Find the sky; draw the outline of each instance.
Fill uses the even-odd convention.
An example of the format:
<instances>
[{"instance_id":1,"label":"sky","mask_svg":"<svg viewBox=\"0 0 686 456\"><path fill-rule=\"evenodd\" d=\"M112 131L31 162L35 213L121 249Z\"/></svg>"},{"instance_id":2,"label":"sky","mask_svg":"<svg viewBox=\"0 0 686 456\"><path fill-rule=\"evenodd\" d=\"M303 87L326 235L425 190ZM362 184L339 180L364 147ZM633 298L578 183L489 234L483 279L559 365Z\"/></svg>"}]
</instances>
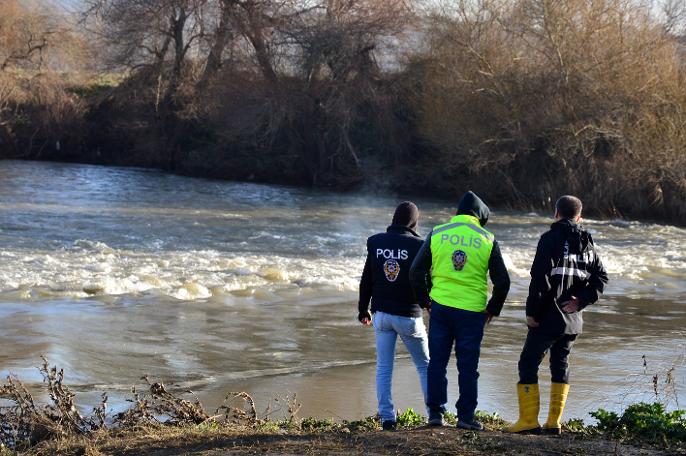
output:
<instances>
[{"instance_id":1,"label":"sky","mask_svg":"<svg viewBox=\"0 0 686 456\"><path fill-rule=\"evenodd\" d=\"M77 11L82 4L82 0L47 0L54 4L69 11Z\"/></svg>"}]
</instances>

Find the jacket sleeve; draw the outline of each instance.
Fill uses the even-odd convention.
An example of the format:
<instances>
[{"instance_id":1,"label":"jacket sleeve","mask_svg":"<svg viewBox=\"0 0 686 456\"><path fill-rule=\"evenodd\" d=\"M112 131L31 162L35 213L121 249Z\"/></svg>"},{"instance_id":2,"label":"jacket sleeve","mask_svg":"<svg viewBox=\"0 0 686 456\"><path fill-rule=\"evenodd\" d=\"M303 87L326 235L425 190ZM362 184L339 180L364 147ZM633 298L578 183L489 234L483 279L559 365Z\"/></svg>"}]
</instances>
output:
<instances>
[{"instance_id":1,"label":"jacket sleeve","mask_svg":"<svg viewBox=\"0 0 686 456\"><path fill-rule=\"evenodd\" d=\"M531 280L529 288L529 293L526 302L526 315L534 317L540 315L544 296L551 291L550 275L553 265L552 250L549 243L544 235L540 238L531 269Z\"/></svg>"},{"instance_id":2,"label":"jacket sleeve","mask_svg":"<svg viewBox=\"0 0 686 456\"><path fill-rule=\"evenodd\" d=\"M608 275L599 257L594 250L593 253L594 258L588 270L590 274L585 287L577 291L577 298L579 298L582 309L594 303L599 299L599 295L603 293L605 286L608 282Z\"/></svg>"},{"instance_id":3,"label":"jacket sleeve","mask_svg":"<svg viewBox=\"0 0 686 456\"><path fill-rule=\"evenodd\" d=\"M358 319L360 320L368 315L369 309L369 305L372 294L373 285L372 270L372 259L368 249L368 250L362 275L360 282L359 288Z\"/></svg>"},{"instance_id":4,"label":"jacket sleeve","mask_svg":"<svg viewBox=\"0 0 686 456\"><path fill-rule=\"evenodd\" d=\"M421 307L426 307L430 300L429 293L431 289L431 280L430 272L432 264L431 243L432 231L427 236L423 244L413 262L410 269L410 283L414 292L417 301Z\"/></svg>"},{"instance_id":5,"label":"jacket sleeve","mask_svg":"<svg viewBox=\"0 0 686 456\"><path fill-rule=\"evenodd\" d=\"M499 245L497 241L495 241L491 251L488 267L491 280L493 284L493 288L492 295L487 306L487 312L495 316L499 316L510 288L510 281L509 274L503 260Z\"/></svg>"}]
</instances>

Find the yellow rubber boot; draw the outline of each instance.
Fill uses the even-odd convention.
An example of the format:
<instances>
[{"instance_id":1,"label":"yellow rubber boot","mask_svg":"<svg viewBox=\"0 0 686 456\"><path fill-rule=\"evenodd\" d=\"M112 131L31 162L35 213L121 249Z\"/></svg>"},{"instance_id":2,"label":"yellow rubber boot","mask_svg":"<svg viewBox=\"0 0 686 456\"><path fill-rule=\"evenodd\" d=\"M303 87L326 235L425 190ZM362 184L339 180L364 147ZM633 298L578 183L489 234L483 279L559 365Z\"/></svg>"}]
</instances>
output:
<instances>
[{"instance_id":1,"label":"yellow rubber boot","mask_svg":"<svg viewBox=\"0 0 686 456\"><path fill-rule=\"evenodd\" d=\"M551 383L551 389L550 402L548 418L546 422L543 426L543 432L547 434L552 434L559 435L561 432L561 418L563 413L569 390L569 385L562 383Z\"/></svg>"},{"instance_id":2,"label":"yellow rubber boot","mask_svg":"<svg viewBox=\"0 0 686 456\"><path fill-rule=\"evenodd\" d=\"M508 427L506 431L512 433L536 433L540 432L540 426L538 420L538 416L540 407L539 384L518 384L517 387L519 406L519 419L515 424Z\"/></svg>"}]
</instances>

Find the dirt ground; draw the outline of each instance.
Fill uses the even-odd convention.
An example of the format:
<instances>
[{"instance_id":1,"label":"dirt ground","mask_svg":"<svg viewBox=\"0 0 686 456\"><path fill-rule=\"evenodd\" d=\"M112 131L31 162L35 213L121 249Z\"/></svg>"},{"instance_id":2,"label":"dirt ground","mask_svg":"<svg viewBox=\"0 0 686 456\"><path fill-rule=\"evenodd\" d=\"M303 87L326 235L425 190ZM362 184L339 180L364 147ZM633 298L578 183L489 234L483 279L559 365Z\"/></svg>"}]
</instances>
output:
<instances>
[{"instance_id":1,"label":"dirt ground","mask_svg":"<svg viewBox=\"0 0 686 456\"><path fill-rule=\"evenodd\" d=\"M61 443L34 449L30 454L101 455L153 455L157 456L190 455L204 456L269 454L274 455L489 455L605 455L648 456L686 454L685 450L644 448L594 437L568 434L559 437L510 435L500 432L467 432L452 427L434 428L424 428L391 432L378 431L359 433L336 432L309 434L243 433L216 431L208 432L180 431L164 433L154 432L131 433L80 442Z\"/></svg>"}]
</instances>

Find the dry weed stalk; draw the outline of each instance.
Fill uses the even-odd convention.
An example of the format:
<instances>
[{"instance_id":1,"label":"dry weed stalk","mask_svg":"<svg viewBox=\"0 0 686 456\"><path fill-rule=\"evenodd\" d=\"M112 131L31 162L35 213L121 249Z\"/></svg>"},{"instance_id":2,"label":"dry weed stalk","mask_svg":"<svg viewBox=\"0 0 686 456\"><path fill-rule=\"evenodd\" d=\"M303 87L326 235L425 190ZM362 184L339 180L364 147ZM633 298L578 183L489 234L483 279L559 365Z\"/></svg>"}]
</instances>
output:
<instances>
[{"instance_id":1,"label":"dry weed stalk","mask_svg":"<svg viewBox=\"0 0 686 456\"><path fill-rule=\"evenodd\" d=\"M0 444L10 448L21 448L31 446L46 440L57 440L80 435L87 437L101 429L133 429L152 425L157 426L169 425L176 426L196 425L211 422L221 425L253 425L262 422L258 418L253 398L245 392L230 392L213 417L209 415L199 400L190 401L168 391L162 382L153 382L146 376L142 377L147 386L147 391L142 393L134 386L132 390L131 407L109 419L106 414L108 397L104 392L100 404L87 416L82 415L75 401L75 395L64 382L64 370L49 366L47 359L43 357L43 364L39 367L49 399L48 404L39 404L23 383L14 376L9 376L6 383L0 386ZM242 398L249 407L247 411L226 401ZM297 409L289 406L289 412L292 420Z\"/></svg>"},{"instance_id":2,"label":"dry weed stalk","mask_svg":"<svg viewBox=\"0 0 686 456\"><path fill-rule=\"evenodd\" d=\"M297 399L297 394L291 394L293 395L278 396L273 398L273 402L269 403L263 415L265 419L269 419L276 414L282 414L288 423L292 423L297 420L297 416L302 406L302 405Z\"/></svg>"},{"instance_id":3,"label":"dry weed stalk","mask_svg":"<svg viewBox=\"0 0 686 456\"><path fill-rule=\"evenodd\" d=\"M85 417L80 414L74 401L75 396L64 383L64 370L49 366L47 359L43 357L43 363L39 369L42 375L50 400L49 404L37 405L28 389L15 377L9 376L6 384L0 386L0 399L4 404L0 409L0 442L10 447L15 447L21 444L33 444L41 440L64 437L77 434L85 434L104 427L107 396L103 394L103 400L90 416Z\"/></svg>"},{"instance_id":4,"label":"dry weed stalk","mask_svg":"<svg viewBox=\"0 0 686 456\"><path fill-rule=\"evenodd\" d=\"M222 417L223 421L230 423L234 423L239 424L248 422L249 423L257 423L258 421L255 403L252 397L248 394L244 392L229 392L222 403L217 409L215 413L215 417ZM237 399L242 399L244 407L246 405L250 408L246 411L243 407L232 405L232 401Z\"/></svg>"},{"instance_id":5,"label":"dry weed stalk","mask_svg":"<svg viewBox=\"0 0 686 456\"><path fill-rule=\"evenodd\" d=\"M174 425L199 424L211 419L198 399L192 402L169 393L163 383L159 382L152 383L147 375L141 378L149 385L149 394L147 398L141 400L140 396L136 400L136 408L141 410L141 405L143 405L141 416L147 420L152 418L156 421Z\"/></svg>"}]
</instances>

